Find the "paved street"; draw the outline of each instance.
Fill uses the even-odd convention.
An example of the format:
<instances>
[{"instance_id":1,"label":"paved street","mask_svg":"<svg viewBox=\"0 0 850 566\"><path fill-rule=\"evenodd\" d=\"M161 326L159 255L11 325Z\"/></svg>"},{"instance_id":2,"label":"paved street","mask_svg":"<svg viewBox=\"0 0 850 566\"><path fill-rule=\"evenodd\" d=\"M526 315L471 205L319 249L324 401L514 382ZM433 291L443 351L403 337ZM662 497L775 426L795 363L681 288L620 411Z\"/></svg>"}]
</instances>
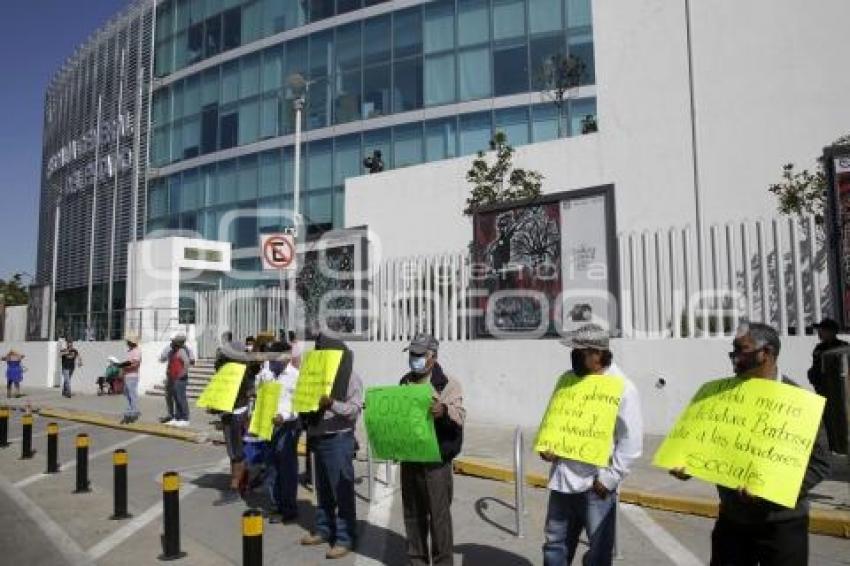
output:
<instances>
[{"instance_id":1,"label":"paved street","mask_svg":"<svg viewBox=\"0 0 850 566\"><path fill-rule=\"evenodd\" d=\"M161 549L160 474L167 469L181 472L181 511L182 547L189 555L175 564L223 565L241 563L240 515L249 505L263 507L265 496L258 490L247 502L220 508L211 505L227 482L223 447L188 443L75 423L60 421L59 459L63 470L57 475L45 476L45 430L48 419L35 417L33 442L38 452L32 460L20 461L20 413L13 413L10 435L13 444L0 452L0 546L4 551L4 562L33 565L83 564L144 565L155 563ZM456 476L454 509L457 563L464 565L508 566L541 563L540 550L546 499L545 489L527 489L526 538L514 537L513 488L512 484ZM707 559L711 520L622 505L620 541L622 564L701 564ZM385 466L377 466L379 481L375 481L375 502L369 506L366 463L358 461L358 516L360 520L360 545L356 554L337 562L350 565L403 564L404 543L399 491L383 484ZM264 542L265 564L308 565L325 563L322 548L303 548L297 544L312 522L311 491L301 490L299 523L287 526L267 525ZM130 454L129 479L131 520L109 521L112 510L111 452L125 446ZM73 437L83 431L91 436L90 474L93 492L79 495L72 494L75 478ZM848 540L812 536L812 564L850 564Z\"/></svg>"}]
</instances>

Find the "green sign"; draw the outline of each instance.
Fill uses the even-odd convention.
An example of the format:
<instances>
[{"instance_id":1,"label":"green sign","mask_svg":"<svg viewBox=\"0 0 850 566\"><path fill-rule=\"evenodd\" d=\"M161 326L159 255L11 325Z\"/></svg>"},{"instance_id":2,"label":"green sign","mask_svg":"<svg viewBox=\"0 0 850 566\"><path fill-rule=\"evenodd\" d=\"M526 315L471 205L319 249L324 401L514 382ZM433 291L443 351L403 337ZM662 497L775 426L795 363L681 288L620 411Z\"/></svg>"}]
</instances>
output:
<instances>
[{"instance_id":1,"label":"green sign","mask_svg":"<svg viewBox=\"0 0 850 566\"><path fill-rule=\"evenodd\" d=\"M433 420L429 410L432 403L433 389L429 384L416 385L373 387L366 390L366 399L365 424L374 459L424 463L440 462L441 458Z\"/></svg>"}]
</instances>

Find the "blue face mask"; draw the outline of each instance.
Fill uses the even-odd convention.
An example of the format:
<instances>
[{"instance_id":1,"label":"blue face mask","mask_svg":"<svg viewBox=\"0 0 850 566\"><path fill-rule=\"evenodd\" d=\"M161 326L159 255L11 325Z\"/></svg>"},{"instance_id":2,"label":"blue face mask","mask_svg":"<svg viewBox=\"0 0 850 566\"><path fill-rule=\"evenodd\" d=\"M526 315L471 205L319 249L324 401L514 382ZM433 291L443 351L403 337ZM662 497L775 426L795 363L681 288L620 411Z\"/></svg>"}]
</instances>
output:
<instances>
[{"instance_id":1,"label":"blue face mask","mask_svg":"<svg viewBox=\"0 0 850 566\"><path fill-rule=\"evenodd\" d=\"M269 361L269 368L274 375L278 376L284 371L286 364L284 361Z\"/></svg>"},{"instance_id":2,"label":"blue face mask","mask_svg":"<svg viewBox=\"0 0 850 566\"><path fill-rule=\"evenodd\" d=\"M427 361L426 356L410 356L409 361L409 366L412 372L419 374L424 373L426 367Z\"/></svg>"}]
</instances>

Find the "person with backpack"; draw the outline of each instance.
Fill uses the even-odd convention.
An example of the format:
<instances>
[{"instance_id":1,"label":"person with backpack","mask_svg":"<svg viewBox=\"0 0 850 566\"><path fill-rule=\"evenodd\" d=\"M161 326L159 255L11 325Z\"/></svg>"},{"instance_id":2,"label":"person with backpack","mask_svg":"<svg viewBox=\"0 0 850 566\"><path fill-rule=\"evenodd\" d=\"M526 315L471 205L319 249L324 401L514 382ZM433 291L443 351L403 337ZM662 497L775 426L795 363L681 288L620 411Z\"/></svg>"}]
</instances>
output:
<instances>
[{"instance_id":1,"label":"person with backpack","mask_svg":"<svg viewBox=\"0 0 850 566\"><path fill-rule=\"evenodd\" d=\"M187 390L189 367L195 363L194 357L186 345L186 335L178 332L172 339L171 344L160 354L160 362L166 363L166 376L165 391L166 407L169 419L159 419L169 426L185 427L189 425L189 408L187 396Z\"/></svg>"}]
</instances>

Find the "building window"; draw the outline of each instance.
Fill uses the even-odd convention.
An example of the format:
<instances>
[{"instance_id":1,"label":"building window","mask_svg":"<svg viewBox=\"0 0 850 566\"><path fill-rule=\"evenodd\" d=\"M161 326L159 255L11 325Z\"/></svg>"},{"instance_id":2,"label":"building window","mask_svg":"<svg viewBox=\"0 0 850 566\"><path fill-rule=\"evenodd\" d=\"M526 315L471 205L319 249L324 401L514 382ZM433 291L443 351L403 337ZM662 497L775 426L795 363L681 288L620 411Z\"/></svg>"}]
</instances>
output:
<instances>
[{"instance_id":1,"label":"building window","mask_svg":"<svg viewBox=\"0 0 850 566\"><path fill-rule=\"evenodd\" d=\"M489 0L458 0L458 42L460 47L475 45L490 42L490 17Z\"/></svg>"},{"instance_id":2,"label":"building window","mask_svg":"<svg viewBox=\"0 0 850 566\"><path fill-rule=\"evenodd\" d=\"M417 109L422 107L423 99L422 68L422 63L419 58L394 63L394 87L393 92L394 96L393 107L393 112L403 112Z\"/></svg>"},{"instance_id":3,"label":"building window","mask_svg":"<svg viewBox=\"0 0 850 566\"><path fill-rule=\"evenodd\" d=\"M421 12L419 8L414 8L396 12L394 14L393 28L394 44L393 56L397 59L421 54L422 50L422 25Z\"/></svg>"},{"instance_id":4,"label":"building window","mask_svg":"<svg viewBox=\"0 0 850 566\"><path fill-rule=\"evenodd\" d=\"M385 115L390 113L390 76L391 74L389 65L380 65L378 66L364 69L364 93L363 110L362 115L364 119Z\"/></svg>"},{"instance_id":5,"label":"building window","mask_svg":"<svg viewBox=\"0 0 850 566\"><path fill-rule=\"evenodd\" d=\"M458 155L457 148L457 121L455 117L429 121L425 123L425 143L426 161L433 161L456 157Z\"/></svg>"},{"instance_id":6,"label":"building window","mask_svg":"<svg viewBox=\"0 0 850 566\"><path fill-rule=\"evenodd\" d=\"M459 79L459 97L461 101L483 98L490 96L491 92L490 49L485 47L460 51L458 55Z\"/></svg>"},{"instance_id":7,"label":"building window","mask_svg":"<svg viewBox=\"0 0 850 566\"><path fill-rule=\"evenodd\" d=\"M241 8L237 7L227 11L223 15L223 50L228 50L241 46L241 41L242 24L241 21Z\"/></svg>"},{"instance_id":8,"label":"building window","mask_svg":"<svg viewBox=\"0 0 850 566\"><path fill-rule=\"evenodd\" d=\"M394 159L394 167L399 168L418 164L423 162L423 137L422 124L418 122L413 124L398 126L393 129Z\"/></svg>"},{"instance_id":9,"label":"building window","mask_svg":"<svg viewBox=\"0 0 850 566\"><path fill-rule=\"evenodd\" d=\"M237 146L239 123L239 117L236 111L232 111L227 114L221 116L219 129L221 138L220 145L220 149L225 149Z\"/></svg>"},{"instance_id":10,"label":"building window","mask_svg":"<svg viewBox=\"0 0 850 566\"><path fill-rule=\"evenodd\" d=\"M514 146L529 144L529 129L528 108L524 106L520 107L502 109L494 111L494 131L503 131L506 135L510 144Z\"/></svg>"},{"instance_id":11,"label":"building window","mask_svg":"<svg viewBox=\"0 0 850 566\"><path fill-rule=\"evenodd\" d=\"M380 17L368 19L364 23L363 35L369 40L364 42L364 64L380 63L388 61L391 55L391 50L392 28L390 15L386 15Z\"/></svg>"},{"instance_id":12,"label":"building window","mask_svg":"<svg viewBox=\"0 0 850 566\"><path fill-rule=\"evenodd\" d=\"M455 54L451 52L441 55L427 56L425 60L425 74L424 78L425 88L424 100L426 106L431 106L450 103L455 101Z\"/></svg>"},{"instance_id":13,"label":"building window","mask_svg":"<svg viewBox=\"0 0 850 566\"><path fill-rule=\"evenodd\" d=\"M527 48L525 39L494 47L493 56L493 67L494 75L493 80L494 96L502 96L529 91L528 74L528 59Z\"/></svg>"},{"instance_id":14,"label":"building window","mask_svg":"<svg viewBox=\"0 0 850 566\"><path fill-rule=\"evenodd\" d=\"M473 154L479 151L487 151L492 136L491 127L491 117L490 112L481 112L472 114L459 116L460 128L460 151L461 155L466 155Z\"/></svg>"},{"instance_id":15,"label":"building window","mask_svg":"<svg viewBox=\"0 0 850 566\"><path fill-rule=\"evenodd\" d=\"M342 73L337 75L336 80L335 121L336 125L360 119L361 95L361 73L358 69L352 72Z\"/></svg>"},{"instance_id":16,"label":"building window","mask_svg":"<svg viewBox=\"0 0 850 566\"><path fill-rule=\"evenodd\" d=\"M425 53L433 53L453 49L455 45L455 0L441 0L437 2L425 5L423 29L423 44Z\"/></svg>"},{"instance_id":17,"label":"building window","mask_svg":"<svg viewBox=\"0 0 850 566\"><path fill-rule=\"evenodd\" d=\"M495 41L524 37L526 33L525 24L526 9L525 4L525 0L493 0L493 37Z\"/></svg>"}]
</instances>

